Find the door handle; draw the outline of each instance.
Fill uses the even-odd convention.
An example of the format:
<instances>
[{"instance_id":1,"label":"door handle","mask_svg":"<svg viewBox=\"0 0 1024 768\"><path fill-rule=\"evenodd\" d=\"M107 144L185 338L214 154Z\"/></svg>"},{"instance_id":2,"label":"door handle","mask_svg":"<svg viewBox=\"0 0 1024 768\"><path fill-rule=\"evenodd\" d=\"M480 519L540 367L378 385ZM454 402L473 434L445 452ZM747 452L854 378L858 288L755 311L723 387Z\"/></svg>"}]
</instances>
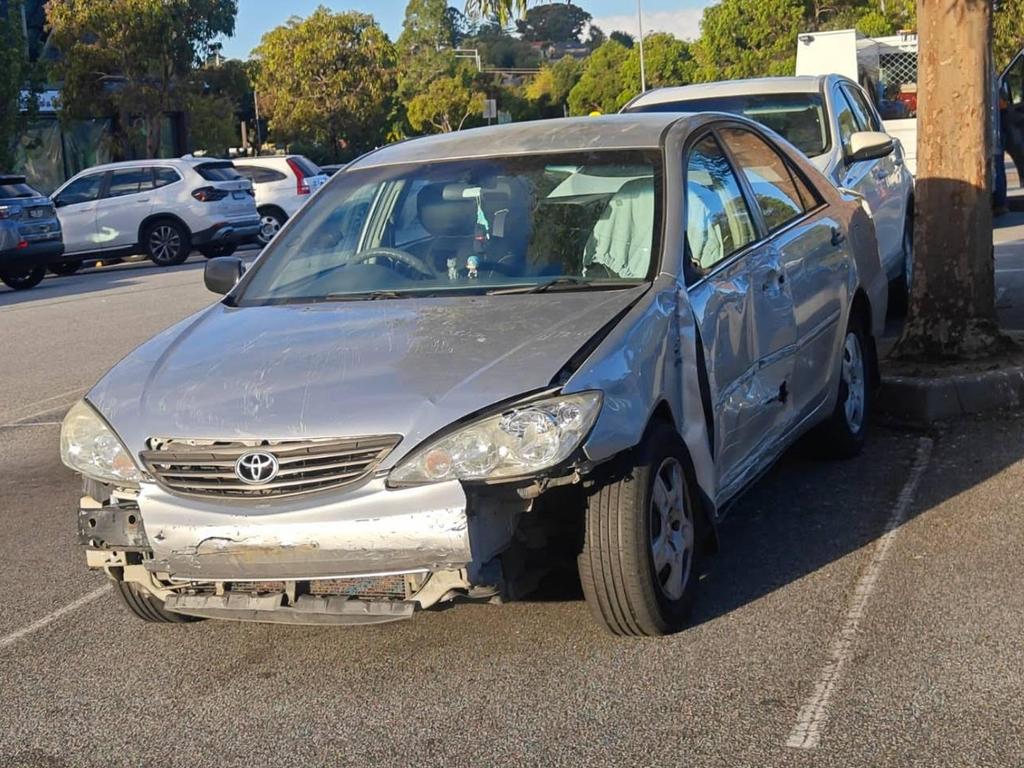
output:
<instances>
[{"instance_id":1,"label":"door handle","mask_svg":"<svg viewBox=\"0 0 1024 768\"><path fill-rule=\"evenodd\" d=\"M837 247L843 244L846 240L846 236L839 227L833 227L831 231L831 242L832 246Z\"/></svg>"},{"instance_id":2,"label":"door handle","mask_svg":"<svg viewBox=\"0 0 1024 768\"><path fill-rule=\"evenodd\" d=\"M150 202L150 198L145 198L136 200L136 204L141 204Z\"/></svg>"}]
</instances>

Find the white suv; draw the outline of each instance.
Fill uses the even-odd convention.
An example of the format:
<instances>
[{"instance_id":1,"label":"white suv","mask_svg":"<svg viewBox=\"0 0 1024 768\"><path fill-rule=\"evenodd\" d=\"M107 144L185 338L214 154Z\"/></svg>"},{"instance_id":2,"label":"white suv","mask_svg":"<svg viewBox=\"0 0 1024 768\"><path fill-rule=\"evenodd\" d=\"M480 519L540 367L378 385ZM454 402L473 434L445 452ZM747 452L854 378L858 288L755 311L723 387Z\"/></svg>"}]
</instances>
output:
<instances>
[{"instance_id":1,"label":"white suv","mask_svg":"<svg viewBox=\"0 0 1024 768\"><path fill-rule=\"evenodd\" d=\"M254 185L257 205L261 219L260 243L266 245L289 218L295 214L315 191L327 181L329 176L307 158L301 155L286 155L265 157L241 158L236 161L236 168L240 174L250 179Z\"/></svg>"},{"instance_id":2,"label":"white suv","mask_svg":"<svg viewBox=\"0 0 1024 768\"><path fill-rule=\"evenodd\" d=\"M229 161L187 157L179 159L133 161L98 166L79 173L57 190L52 197L64 233L66 272L73 271L74 266L92 257L113 257L143 253L159 266L170 266L185 262L193 247L208 257L230 255L238 245L254 241L261 229L251 182L240 176Z\"/></svg>"}]
</instances>

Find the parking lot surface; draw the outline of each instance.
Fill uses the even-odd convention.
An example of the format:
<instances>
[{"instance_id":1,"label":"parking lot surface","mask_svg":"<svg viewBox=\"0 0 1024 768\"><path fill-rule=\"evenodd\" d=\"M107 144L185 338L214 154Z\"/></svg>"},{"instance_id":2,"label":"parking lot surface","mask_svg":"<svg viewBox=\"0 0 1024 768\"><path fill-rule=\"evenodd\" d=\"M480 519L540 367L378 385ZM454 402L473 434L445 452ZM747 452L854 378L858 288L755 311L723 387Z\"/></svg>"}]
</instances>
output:
<instances>
[{"instance_id":1,"label":"parking lot surface","mask_svg":"<svg viewBox=\"0 0 1024 768\"><path fill-rule=\"evenodd\" d=\"M503 606L459 605L397 624L347 629L206 622L190 625L146 625L130 617L99 577L87 572L74 530L79 483L58 459L59 421L67 407L136 343L215 300L202 286L202 258L169 270L129 264L51 280L26 293L0 292L0 485L4 530L0 538L0 767L413 765L1020 766L1024 729L1024 648L1019 627L1024 608L1022 500L1024 417L969 421L924 435L878 424L862 457L843 463L820 461L804 448L793 451L737 504L720 530L721 551L707 561L693 628L665 640L614 640L594 625L572 579L553 580L532 600Z\"/></svg>"}]
</instances>

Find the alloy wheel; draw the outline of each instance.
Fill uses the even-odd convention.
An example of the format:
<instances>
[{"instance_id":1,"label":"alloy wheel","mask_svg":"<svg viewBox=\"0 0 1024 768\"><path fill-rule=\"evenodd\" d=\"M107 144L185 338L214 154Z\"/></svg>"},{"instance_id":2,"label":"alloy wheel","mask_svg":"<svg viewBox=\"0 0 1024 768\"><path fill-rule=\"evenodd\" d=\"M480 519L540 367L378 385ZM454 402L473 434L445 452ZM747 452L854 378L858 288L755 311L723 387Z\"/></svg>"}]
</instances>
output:
<instances>
[{"instance_id":1,"label":"alloy wheel","mask_svg":"<svg viewBox=\"0 0 1024 768\"><path fill-rule=\"evenodd\" d=\"M174 262L180 254L182 246L181 236L175 227L167 224L162 224L153 229L149 238L149 249L154 261L161 264Z\"/></svg>"},{"instance_id":2,"label":"alloy wheel","mask_svg":"<svg viewBox=\"0 0 1024 768\"><path fill-rule=\"evenodd\" d=\"M281 223L274 215L268 214L261 217L261 226L259 236L261 243L265 245L270 242L281 228Z\"/></svg>"},{"instance_id":3,"label":"alloy wheel","mask_svg":"<svg viewBox=\"0 0 1024 768\"><path fill-rule=\"evenodd\" d=\"M663 461L654 478L651 500L650 544L656 580L665 597L671 600L678 600L684 595L690 574L695 537L691 510L687 508L683 467L677 459L670 457Z\"/></svg>"},{"instance_id":4,"label":"alloy wheel","mask_svg":"<svg viewBox=\"0 0 1024 768\"><path fill-rule=\"evenodd\" d=\"M842 371L842 378L846 391L846 399L844 403L844 408L847 424L851 432L856 434L861 431L865 415L866 389L865 371L863 354L859 337L856 333L849 332L846 337L843 350Z\"/></svg>"}]
</instances>

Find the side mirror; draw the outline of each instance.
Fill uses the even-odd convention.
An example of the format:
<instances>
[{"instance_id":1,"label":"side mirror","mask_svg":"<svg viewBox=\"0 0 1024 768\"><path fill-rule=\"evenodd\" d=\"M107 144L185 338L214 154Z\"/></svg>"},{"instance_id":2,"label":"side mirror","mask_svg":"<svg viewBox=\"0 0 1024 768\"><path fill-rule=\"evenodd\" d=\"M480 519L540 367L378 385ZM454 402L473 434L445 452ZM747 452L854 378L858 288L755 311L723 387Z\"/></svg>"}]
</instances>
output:
<instances>
[{"instance_id":1,"label":"side mirror","mask_svg":"<svg viewBox=\"0 0 1024 768\"><path fill-rule=\"evenodd\" d=\"M55 208L60 208L65 206L66 204L61 197L58 196L52 199L51 201Z\"/></svg>"},{"instance_id":2,"label":"side mirror","mask_svg":"<svg viewBox=\"0 0 1024 768\"><path fill-rule=\"evenodd\" d=\"M227 256L210 259L206 264L204 274L204 284L207 289L217 294L224 295L230 292L241 278L245 270L244 263L240 258Z\"/></svg>"},{"instance_id":3,"label":"side mirror","mask_svg":"<svg viewBox=\"0 0 1024 768\"><path fill-rule=\"evenodd\" d=\"M848 143L845 154L847 163L852 163L883 158L892 153L895 147L894 140L887 133L863 131L852 134Z\"/></svg>"}]
</instances>

